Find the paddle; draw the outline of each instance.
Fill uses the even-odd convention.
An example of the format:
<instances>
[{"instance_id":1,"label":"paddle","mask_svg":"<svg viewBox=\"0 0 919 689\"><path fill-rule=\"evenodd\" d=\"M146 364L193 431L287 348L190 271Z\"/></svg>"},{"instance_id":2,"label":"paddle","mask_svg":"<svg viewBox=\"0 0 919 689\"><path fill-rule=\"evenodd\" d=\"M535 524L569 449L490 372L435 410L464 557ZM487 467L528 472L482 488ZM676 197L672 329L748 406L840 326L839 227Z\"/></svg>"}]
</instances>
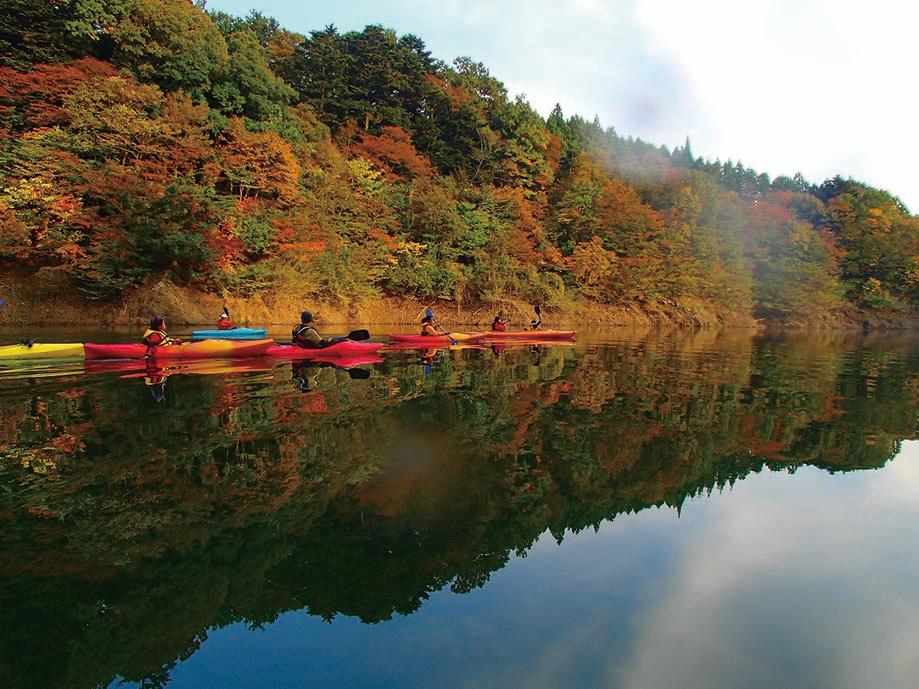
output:
<instances>
[{"instance_id":1,"label":"paddle","mask_svg":"<svg viewBox=\"0 0 919 689\"><path fill-rule=\"evenodd\" d=\"M350 332L347 336L331 338L324 347L331 346L348 340L355 341L361 341L368 340L370 336L369 330L364 329L358 329Z\"/></svg>"},{"instance_id":2,"label":"paddle","mask_svg":"<svg viewBox=\"0 0 919 689\"><path fill-rule=\"evenodd\" d=\"M357 329L359 330L354 330L348 333L346 339L357 341L362 341L370 339L370 334L368 330L364 329Z\"/></svg>"},{"instance_id":3,"label":"paddle","mask_svg":"<svg viewBox=\"0 0 919 689\"><path fill-rule=\"evenodd\" d=\"M434 323L437 328L441 331L443 335L450 338L451 344L456 345L459 341L451 337L451 333L446 330L434 317L434 315L431 309L427 308L425 312L425 316L431 319Z\"/></svg>"},{"instance_id":4,"label":"paddle","mask_svg":"<svg viewBox=\"0 0 919 689\"><path fill-rule=\"evenodd\" d=\"M541 324L541 310L539 305L537 305L533 308L536 314L536 319L531 322L531 330L538 330Z\"/></svg>"}]
</instances>

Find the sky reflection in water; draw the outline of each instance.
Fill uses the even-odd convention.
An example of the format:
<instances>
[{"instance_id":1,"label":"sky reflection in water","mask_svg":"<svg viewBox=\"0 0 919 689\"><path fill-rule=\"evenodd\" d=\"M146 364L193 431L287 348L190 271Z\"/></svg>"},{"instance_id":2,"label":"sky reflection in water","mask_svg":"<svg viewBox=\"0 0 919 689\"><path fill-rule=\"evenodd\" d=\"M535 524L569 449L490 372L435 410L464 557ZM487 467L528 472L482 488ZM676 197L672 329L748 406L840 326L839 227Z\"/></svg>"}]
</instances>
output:
<instances>
[{"instance_id":1,"label":"sky reflection in water","mask_svg":"<svg viewBox=\"0 0 919 689\"><path fill-rule=\"evenodd\" d=\"M659 508L622 516L594 531L567 535L561 546L547 533L524 558L515 558L483 588L461 597L446 591L435 593L419 612L378 625L365 626L353 619L337 619L330 625L300 612L289 613L263 630L250 631L240 624L214 632L198 653L174 672L174 687L322 686L327 687L492 687L525 686L537 689L567 686L720 688L737 687L912 687L919 672L915 641L919 636L919 587L915 581L919 503L919 442L906 441L901 454L882 471L832 475L809 467L790 475L770 472L751 476L728 490L689 500L680 511Z\"/></svg>"},{"instance_id":2,"label":"sky reflection in water","mask_svg":"<svg viewBox=\"0 0 919 689\"><path fill-rule=\"evenodd\" d=\"M604 335L568 348L467 349L422 359L417 352L388 353L363 376L332 368L301 368L276 361L191 364L170 370L161 403L150 394L149 373L136 365L0 364L0 686L81 689L111 685L189 687L658 687L912 687L917 667L917 567L919 343L912 339L704 332L667 335Z\"/></svg>"}]
</instances>

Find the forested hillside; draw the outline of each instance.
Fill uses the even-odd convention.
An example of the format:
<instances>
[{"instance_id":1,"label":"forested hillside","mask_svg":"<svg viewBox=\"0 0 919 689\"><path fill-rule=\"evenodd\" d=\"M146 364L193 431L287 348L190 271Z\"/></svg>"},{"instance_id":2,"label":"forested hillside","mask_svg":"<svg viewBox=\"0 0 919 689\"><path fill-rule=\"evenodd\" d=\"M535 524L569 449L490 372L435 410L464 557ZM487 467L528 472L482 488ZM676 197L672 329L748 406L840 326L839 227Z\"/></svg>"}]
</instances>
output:
<instances>
[{"instance_id":1,"label":"forested hillside","mask_svg":"<svg viewBox=\"0 0 919 689\"><path fill-rule=\"evenodd\" d=\"M238 19L183 0L5 0L0 30L0 268L104 302L162 280L236 298L281 293L348 306L388 296L454 300L466 305L520 301L573 312L589 303L649 310L656 305L706 305L715 310L797 322L863 312L910 314L919 299L919 221L892 194L840 176L815 185L799 176L770 178L738 163L702 160L686 144L673 151L621 135L612 127L555 109L546 120L523 99L510 97L501 82L473 58L460 57L449 65L431 56L421 39L376 26L344 34L329 26L299 36L257 12Z\"/></svg>"}]
</instances>

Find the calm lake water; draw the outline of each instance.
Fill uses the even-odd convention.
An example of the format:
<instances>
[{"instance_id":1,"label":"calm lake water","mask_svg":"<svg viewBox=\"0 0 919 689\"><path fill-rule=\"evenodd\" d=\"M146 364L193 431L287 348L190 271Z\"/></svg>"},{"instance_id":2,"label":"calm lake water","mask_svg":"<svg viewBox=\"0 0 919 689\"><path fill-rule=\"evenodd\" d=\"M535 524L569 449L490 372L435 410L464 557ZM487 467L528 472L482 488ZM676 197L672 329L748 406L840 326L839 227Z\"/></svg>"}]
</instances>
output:
<instances>
[{"instance_id":1,"label":"calm lake water","mask_svg":"<svg viewBox=\"0 0 919 689\"><path fill-rule=\"evenodd\" d=\"M914 688L919 674L919 447L919 339L892 336L754 335L746 331L655 335L612 331L589 334L573 346L454 350L424 357L415 351L383 352L381 361L346 370L265 360L192 363L165 371L145 371L142 364L88 366L85 362L0 363L0 687L70 689L124 686L185 688L392 687L836 688Z\"/></svg>"}]
</instances>

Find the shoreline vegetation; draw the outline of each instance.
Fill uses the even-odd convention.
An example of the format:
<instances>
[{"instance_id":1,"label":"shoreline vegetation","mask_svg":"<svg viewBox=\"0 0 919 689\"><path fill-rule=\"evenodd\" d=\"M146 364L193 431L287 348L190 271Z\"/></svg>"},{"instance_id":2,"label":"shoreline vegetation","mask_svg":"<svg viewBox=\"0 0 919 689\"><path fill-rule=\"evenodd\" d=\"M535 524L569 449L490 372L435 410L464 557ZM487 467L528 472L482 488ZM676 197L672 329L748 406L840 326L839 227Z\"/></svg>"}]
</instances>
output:
<instances>
[{"instance_id":1,"label":"shoreline vegetation","mask_svg":"<svg viewBox=\"0 0 919 689\"><path fill-rule=\"evenodd\" d=\"M0 22L0 280L0 324L145 323L152 313L165 313L173 323L210 324L226 302L238 323L287 323L305 307L324 312L327 322L414 322L428 304L462 325L486 325L497 311L524 325L538 303L552 324L714 327L780 325L801 328L914 328L919 300L919 220L891 193L839 175L817 185L799 175L771 177L739 163L695 157L688 141L672 149L636 139L557 107L545 118L469 56L446 63L432 56L420 38L374 25L344 34L331 26L298 35L256 11L241 19L182 0L64 0L56 3L14 3Z\"/></svg>"},{"instance_id":2,"label":"shoreline vegetation","mask_svg":"<svg viewBox=\"0 0 919 689\"><path fill-rule=\"evenodd\" d=\"M416 326L427 308L431 307L442 321L453 326L488 326L496 313L501 312L512 326L526 328L533 316L532 305L521 301L505 300L493 304L463 305L447 301L422 302L410 299L380 298L343 306L318 299L288 294L258 294L246 299L223 297L162 281L127 294L118 303L89 301L46 286L0 278L0 288L11 297L0 311L0 326L33 326L95 324L106 326L143 325L149 321L149 313L166 313L173 325L211 325L224 305L228 306L237 326L262 325L289 325L296 322L302 309L309 308L320 314L325 325L341 325L359 323ZM898 313L859 312L839 313L822 320L774 322L754 319L744 310L713 309L709 302L688 300L680 302L613 306L587 302L565 309L542 307L544 320L549 327L728 328L760 329L770 327L811 330L906 330L919 328L919 321L909 319Z\"/></svg>"}]
</instances>

